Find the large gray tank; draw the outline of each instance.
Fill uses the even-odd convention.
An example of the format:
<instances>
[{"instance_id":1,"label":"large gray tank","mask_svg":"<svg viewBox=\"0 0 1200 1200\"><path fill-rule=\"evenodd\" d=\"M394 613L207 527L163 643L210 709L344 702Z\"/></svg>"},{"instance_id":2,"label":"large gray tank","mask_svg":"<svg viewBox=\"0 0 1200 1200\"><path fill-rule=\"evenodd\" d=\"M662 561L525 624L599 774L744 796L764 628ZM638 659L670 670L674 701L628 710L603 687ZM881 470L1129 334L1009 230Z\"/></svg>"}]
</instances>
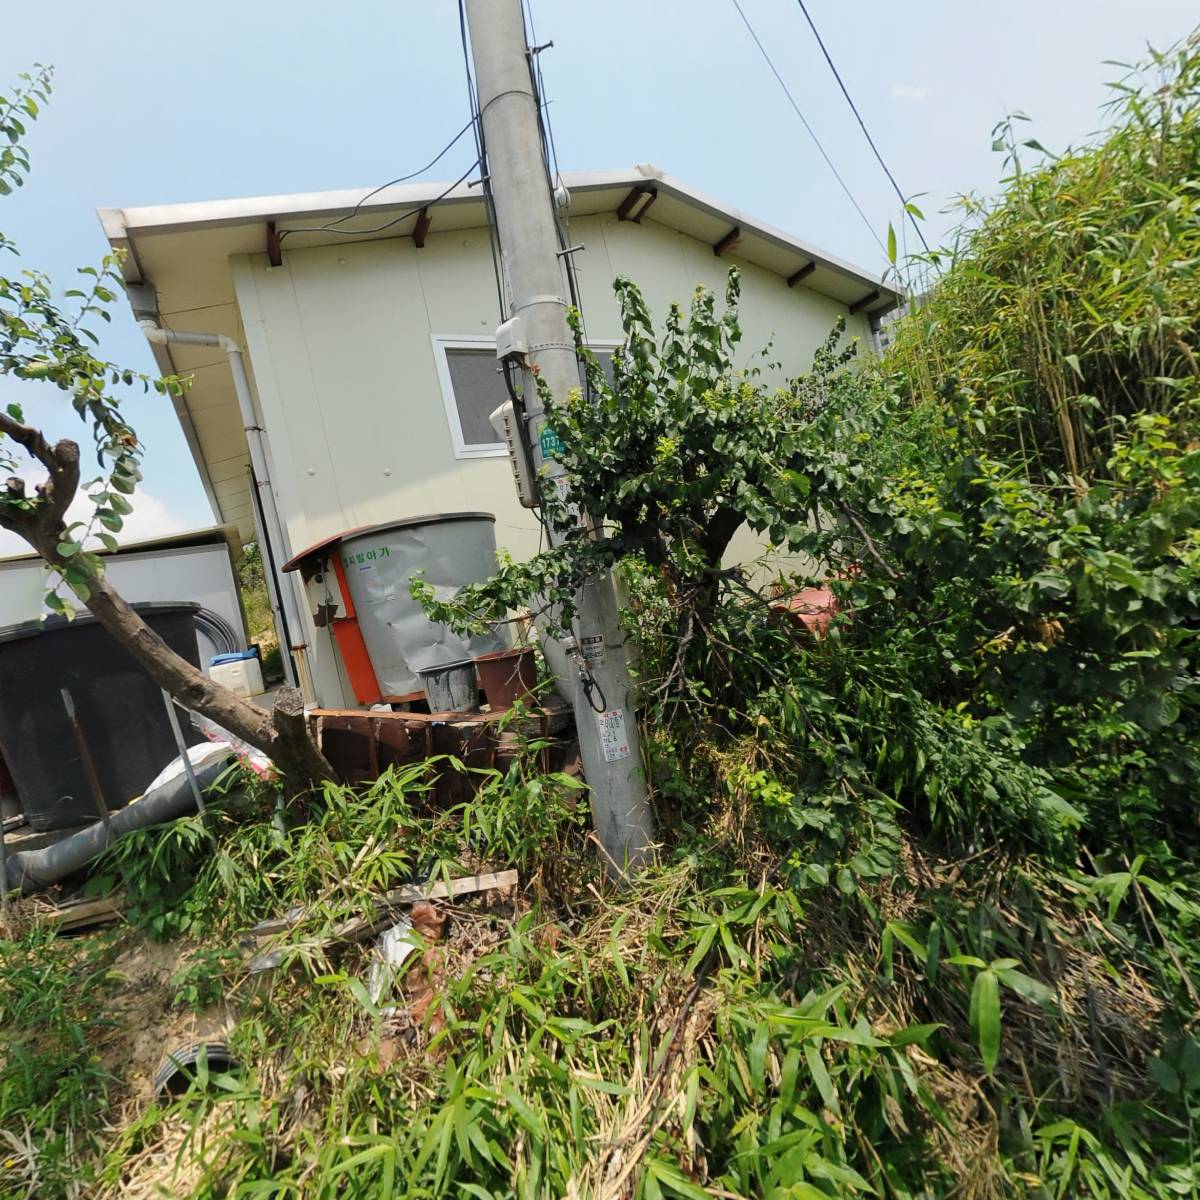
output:
<instances>
[{"instance_id":1,"label":"large gray tank","mask_svg":"<svg viewBox=\"0 0 1200 1200\"><path fill-rule=\"evenodd\" d=\"M450 599L463 585L488 579L497 569L493 514L473 512L420 516L345 534L338 548L361 632L383 695L403 695L422 690L417 672L427 667L446 664L508 647L507 637L500 633L463 637L429 621L409 592L409 577L420 572L440 599Z\"/></svg>"}]
</instances>

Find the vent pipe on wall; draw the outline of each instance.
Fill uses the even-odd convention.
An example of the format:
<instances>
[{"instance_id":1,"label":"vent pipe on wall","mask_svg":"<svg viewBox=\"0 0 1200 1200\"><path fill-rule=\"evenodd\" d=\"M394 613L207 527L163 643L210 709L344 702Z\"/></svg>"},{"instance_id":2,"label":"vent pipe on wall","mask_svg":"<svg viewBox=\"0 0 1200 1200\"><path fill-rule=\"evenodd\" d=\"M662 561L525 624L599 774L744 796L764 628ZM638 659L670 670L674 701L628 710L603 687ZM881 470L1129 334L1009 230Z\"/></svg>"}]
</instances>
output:
<instances>
[{"instance_id":1,"label":"vent pipe on wall","mask_svg":"<svg viewBox=\"0 0 1200 1200\"><path fill-rule=\"evenodd\" d=\"M287 558L286 544L270 480L261 428L257 423L242 350L235 340L223 334L165 329L152 320L141 319L137 322L149 342L156 345L183 345L221 348L227 356L250 455L253 485L260 501L255 510L257 533L262 542L264 571L272 606L280 618L281 643L288 652L284 661L290 664L294 682L300 687L305 704L316 703L306 656L307 644L302 640L304 628L290 581L280 581L276 576L274 563Z\"/></svg>"}]
</instances>

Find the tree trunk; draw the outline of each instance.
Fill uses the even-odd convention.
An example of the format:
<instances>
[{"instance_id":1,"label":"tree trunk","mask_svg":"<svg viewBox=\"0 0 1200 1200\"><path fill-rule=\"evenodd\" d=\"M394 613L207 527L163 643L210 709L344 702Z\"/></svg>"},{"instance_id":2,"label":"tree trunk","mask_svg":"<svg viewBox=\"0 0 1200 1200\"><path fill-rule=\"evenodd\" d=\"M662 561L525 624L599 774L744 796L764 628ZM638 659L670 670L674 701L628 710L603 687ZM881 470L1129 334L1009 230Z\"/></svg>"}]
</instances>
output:
<instances>
[{"instance_id":1,"label":"tree trunk","mask_svg":"<svg viewBox=\"0 0 1200 1200\"><path fill-rule=\"evenodd\" d=\"M335 777L334 770L307 735L300 693L294 689L284 689L276 698L274 713L270 714L231 690L213 682L203 672L173 651L101 575L89 577L90 594L85 603L98 622L141 664L155 681L185 707L213 720L241 740L272 757L290 795Z\"/></svg>"},{"instance_id":2,"label":"tree trunk","mask_svg":"<svg viewBox=\"0 0 1200 1200\"><path fill-rule=\"evenodd\" d=\"M68 558L57 549L66 535L63 518L79 484L79 446L65 438L51 447L40 432L0 411L0 432L8 434L46 467L50 478L38 487L38 501L23 508L0 508L0 525L18 534L52 567L64 573L72 567L86 583L87 596L76 593L102 627L141 664L156 683L187 708L213 720L236 737L271 757L292 794L335 777L332 767L307 736L298 693L281 696L274 717L227 688L213 682L196 667L170 649L117 592L81 551ZM10 477L5 486L11 501L26 501L23 481Z\"/></svg>"},{"instance_id":3,"label":"tree trunk","mask_svg":"<svg viewBox=\"0 0 1200 1200\"><path fill-rule=\"evenodd\" d=\"M272 716L275 733L273 756L283 775L285 791L290 795L295 795L307 788L335 778L332 768L310 737L304 715L302 698L298 689L286 687L276 692Z\"/></svg>"}]
</instances>

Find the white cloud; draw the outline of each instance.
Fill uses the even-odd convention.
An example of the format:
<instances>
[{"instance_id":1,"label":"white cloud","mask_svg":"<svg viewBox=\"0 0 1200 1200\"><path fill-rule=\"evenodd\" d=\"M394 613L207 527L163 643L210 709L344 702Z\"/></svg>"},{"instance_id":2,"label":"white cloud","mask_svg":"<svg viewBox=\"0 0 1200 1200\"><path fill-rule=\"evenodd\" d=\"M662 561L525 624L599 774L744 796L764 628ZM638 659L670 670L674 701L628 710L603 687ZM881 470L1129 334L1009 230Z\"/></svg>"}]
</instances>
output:
<instances>
[{"instance_id":1,"label":"white cloud","mask_svg":"<svg viewBox=\"0 0 1200 1200\"><path fill-rule=\"evenodd\" d=\"M190 526L170 510L165 503L149 492L139 490L131 499L134 511L125 517L123 529L116 535L118 541L123 544L165 536L186 531ZM0 557L29 553L29 547L23 540L6 530L0 530ZM92 507L86 495L79 493L68 510L67 523L89 518ZM38 479L23 472L28 488L32 491Z\"/></svg>"},{"instance_id":2,"label":"white cloud","mask_svg":"<svg viewBox=\"0 0 1200 1200\"><path fill-rule=\"evenodd\" d=\"M930 93L929 87L922 85L914 85L903 83L893 83L890 89L890 93L893 98L904 101L921 102L927 99Z\"/></svg>"}]
</instances>

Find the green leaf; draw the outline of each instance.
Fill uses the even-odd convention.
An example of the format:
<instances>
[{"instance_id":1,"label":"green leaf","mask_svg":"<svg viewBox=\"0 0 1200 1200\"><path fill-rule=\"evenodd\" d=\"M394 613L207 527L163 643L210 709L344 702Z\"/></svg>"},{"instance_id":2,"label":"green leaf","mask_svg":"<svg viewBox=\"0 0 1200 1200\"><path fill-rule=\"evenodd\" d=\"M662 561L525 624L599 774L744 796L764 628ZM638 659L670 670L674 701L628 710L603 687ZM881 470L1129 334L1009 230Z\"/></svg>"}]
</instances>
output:
<instances>
[{"instance_id":1,"label":"green leaf","mask_svg":"<svg viewBox=\"0 0 1200 1200\"><path fill-rule=\"evenodd\" d=\"M924 963L927 957L926 946L920 941L919 930L909 923L898 921L890 921L885 928L915 956L919 962Z\"/></svg>"},{"instance_id":2,"label":"green leaf","mask_svg":"<svg viewBox=\"0 0 1200 1200\"><path fill-rule=\"evenodd\" d=\"M894 266L897 262L897 238L893 223L889 222L887 238L887 255L890 263Z\"/></svg>"},{"instance_id":3,"label":"green leaf","mask_svg":"<svg viewBox=\"0 0 1200 1200\"><path fill-rule=\"evenodd\" d=\"M946 963L953 965L982 969L986 969L988 965L984 960L974 956L957 954L944 959Z\"/></svg>"},{"instance_id":4,"label":"green leaf","mask_svg":"<svg viewBox=\"0 0 1200 1200\"><path fill-rule=\"evenodd\" d=\"M1000 1046L1001 1023L998 976L992 971L985 968L976 978L970 1000L970 1023L977 1038L985 1070L989 1075L993 1072L998 1062Z\"/></svg>"},{"instance_id":5,"label":"green leaf","mask_svg":"<svg viewBox=\"0 0 1200 1200\"><path fill-rule=\"evenodd\" d=\"M78 553L81 548L81 544L73 541L61 541L56 548L58 553L64 557L71 557Z\"/></svg>"},{"instance_id":6,"label":"green leaf","mask_svg":"<svg viewBox=\"0 0 1200 1200\"><path fill-rule=\"evenodd\" d=\"M818 1042L808 1041L803 1048L810 1073L826 1108L836 1114L841 1114L838 1099Z\"/></svg>"},{"instance_id":7,"label":"green leaf","mask_svg":"<svg viewBox=\"0 0 1200 1200\"><path fill-rule=\"evenodd\" d=\"M1054 1009L1057 1001L1056 993L1051 988L1021 971L993 964L993 969L1003 984L1020 995L1047 1009Z\"/></svg>"},{"instance_id":8,"label":"green leaf","mask_svg":"<svg viewBox=\"0 0 1200 1200\"><path fill-rule=\"evenodd\" d=\"M892 1046L901 1047L916 1043L924 1046L930 1037L939 1029L943 1027L941 1023L929 1023L908 1026L891 1035L888 1040Z\"/></svg>"},{"instance_id":9,"label":"green leaf","mask_svg":"<svg viewBox=\"0 0 1200 1200\"><path fill-rule=\"evenodd\" d=\"M1164 1092L1170 1095L1177 1095L1180 1090L1180 1077L1171 1065L1161 1058L1157 1057L1152 1057L1147 1060L1147 1069L1150 1076Z\"/></svg>"},{"instance_id":10,"label":"green leaf","mask_svg":"<svg viewBox=\"0 0 1200 1200\"><path fill-rule=\"evenodd\" d=\"M716 936L718 929L717 924L713 923L706 927L698 939L697 944L684 969L686 975L693 975L708 953Z\"/></svg>"},{"instance_id":11,"label":"green leaf","mask_svg":"<svg viewBox=\"0 0 1200 1200\"><path fill-rule=\"evenodd\" d=\"M684 1197L688 1200L710 1200L710 1193L687 1179L673 1166L661 1159L652 1159L647 1162L646 1189L646 1196L652 1195L649 1186L651 1179L664 1186L673 1194Z\"/></svg>"}]
</instances>

